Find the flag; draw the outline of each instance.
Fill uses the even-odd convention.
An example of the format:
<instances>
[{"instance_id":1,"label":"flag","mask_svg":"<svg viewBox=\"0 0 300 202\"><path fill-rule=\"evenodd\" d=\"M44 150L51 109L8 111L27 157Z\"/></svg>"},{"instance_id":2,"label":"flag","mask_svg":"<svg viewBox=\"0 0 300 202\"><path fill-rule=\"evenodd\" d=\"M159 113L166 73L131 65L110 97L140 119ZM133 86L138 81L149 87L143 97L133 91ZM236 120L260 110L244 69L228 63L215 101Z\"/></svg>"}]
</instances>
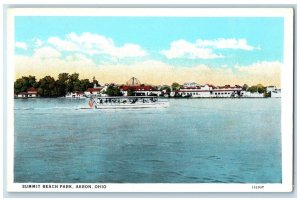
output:
<instances>
[{"instance_id":1,"label":"flag","mask_svg":"<svg viewBox=\"0 0 300 202\"><path fill-rule=\"evenodd\" d=\"M88 104L92 109L93 105L94 104L92 100L90 100Z\"/></svg>"}]
</instances>

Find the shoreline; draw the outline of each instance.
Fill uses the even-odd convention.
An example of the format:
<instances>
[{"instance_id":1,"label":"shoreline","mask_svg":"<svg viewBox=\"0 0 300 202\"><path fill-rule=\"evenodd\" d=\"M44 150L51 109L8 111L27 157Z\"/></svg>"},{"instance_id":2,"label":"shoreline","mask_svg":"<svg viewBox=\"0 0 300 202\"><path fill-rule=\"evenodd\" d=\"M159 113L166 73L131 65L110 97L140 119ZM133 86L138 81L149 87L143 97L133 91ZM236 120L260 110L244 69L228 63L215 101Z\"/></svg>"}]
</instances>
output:
<instances>
[{"instance_id":1,"label":"shoreline","mask_svg":"<svg viewBox=\"0 0 300 202\"><path fill-rule=\"evenodd\" d=\"M185 100L192 99L267 99L272 98L277 99L282 97L157 97L160 99L187 99ZM75 98L57 97L38 97L22 98L14 97L14 99L19 100L36 99L59 99L76 100L87 100L90 98ZM125 97L123 96L115 96L118 97ZM103 98L105 98L104 95ZM133 97L135 97L134 95Z\"/></svg>"}]
</instances>

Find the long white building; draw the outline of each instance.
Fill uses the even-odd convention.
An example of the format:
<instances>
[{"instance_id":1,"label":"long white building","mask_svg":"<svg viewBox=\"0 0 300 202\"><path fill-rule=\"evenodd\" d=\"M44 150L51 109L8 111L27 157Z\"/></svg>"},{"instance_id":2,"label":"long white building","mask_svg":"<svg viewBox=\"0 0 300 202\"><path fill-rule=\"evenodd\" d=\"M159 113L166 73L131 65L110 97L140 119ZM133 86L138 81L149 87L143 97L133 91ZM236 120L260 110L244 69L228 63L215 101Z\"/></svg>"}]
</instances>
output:
<instances>
[{"instance_id":1,"label":"long white building","mask_svg":"<svg viewBox=\"0 0 300 202\"><path fill-rule=\"evenodd\" d=\"M243 90L242 92L242 87L237 85L233 86L228 85L215 87L215 86L209 84L201 85L196 85L194 82L191 86L189 82L189 85L186 85L186 84L181 87L177 93L177 94L182 96L183 97L197 97L202 98L221 97L238 97L243 96L244 92Z\"/></svg>"}]
</instances>

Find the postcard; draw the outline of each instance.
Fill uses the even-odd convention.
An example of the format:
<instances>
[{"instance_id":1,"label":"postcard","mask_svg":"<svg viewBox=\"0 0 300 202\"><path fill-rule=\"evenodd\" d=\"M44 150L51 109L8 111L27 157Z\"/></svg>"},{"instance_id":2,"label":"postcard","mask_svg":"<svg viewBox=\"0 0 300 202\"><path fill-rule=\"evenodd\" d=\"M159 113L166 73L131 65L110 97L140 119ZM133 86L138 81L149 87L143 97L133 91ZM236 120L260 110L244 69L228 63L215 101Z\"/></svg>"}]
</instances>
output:
<instances>
[{"instance_id":1,"label":"postcard","mask_svg":"<svg viewBox=\"0 0 300 202\"><path fill-rule=\"evenodd\" d=\"M293 8L28 8L8 7L6 19L7 45L6 88L7 122L6 128L7 150L7 192L289 192L293 191L293 19Z\"/></svg>"}]
</instances>

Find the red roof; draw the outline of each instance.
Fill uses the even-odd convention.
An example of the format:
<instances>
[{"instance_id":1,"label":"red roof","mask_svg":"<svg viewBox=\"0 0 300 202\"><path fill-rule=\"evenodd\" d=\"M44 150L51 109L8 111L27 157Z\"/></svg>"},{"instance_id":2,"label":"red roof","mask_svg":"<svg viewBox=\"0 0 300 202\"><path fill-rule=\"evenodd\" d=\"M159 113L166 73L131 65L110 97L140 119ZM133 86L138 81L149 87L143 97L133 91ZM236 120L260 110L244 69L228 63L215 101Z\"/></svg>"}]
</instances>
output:
<instances>
[{"instance_id":1,"label":"red roof","mask_svg":"<svg viewBox=\"0 0 300 202\"><path fill-rule=\"evenodd\" d=\"M36 91L38 90L33 87L29 87L31 88L27 89L27 91L36 92L38 92Z\"/></svg>"},{"instance_id":2,"label":"red roof","mask_svg":"<svg viewBox=\"0 0 300 202\"><path fill-rule=\"evenodd\" d=\"M221 89L228 89L241 88L240 86L236 85L234 86L226 85L224 86L219 86L216 88Z\"/></svg>"},{"instance_id":3,"label":"red roof","mask_svg":"<svg viewBox=\"0 0 300 202\"><path fill-rule=\"evenodd\" d=\"M149 85L145 85L133 86L127 86L123 85L125 86L120 86L120 89L124 91L129 91L127 90L136 91L157 91L157 88Z\"/></svg>"},{"instance_id":4,"label":"red roof","mask_svg":"<svg viewBox=\"0 0 300 202\"><path fill-rule=\"evenodd\" d=\"M205 84L208 85L210 87L215 88L215 86L210 84Z\"/></svg>"}]
</instances>

